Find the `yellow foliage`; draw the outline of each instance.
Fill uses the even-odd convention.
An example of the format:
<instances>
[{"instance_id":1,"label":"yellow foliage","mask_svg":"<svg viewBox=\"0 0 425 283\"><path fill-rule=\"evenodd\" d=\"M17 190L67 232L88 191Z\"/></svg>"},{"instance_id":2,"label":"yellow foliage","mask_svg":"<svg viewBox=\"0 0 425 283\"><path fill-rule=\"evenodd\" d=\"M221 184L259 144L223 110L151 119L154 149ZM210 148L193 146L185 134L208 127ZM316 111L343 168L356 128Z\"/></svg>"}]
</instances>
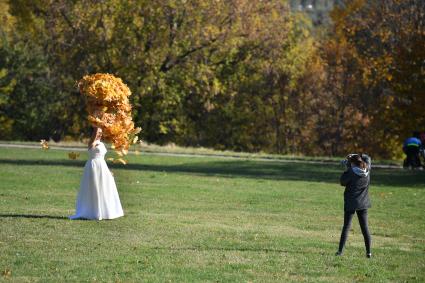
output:
<instances>
[{"instance_id":1,"label":"yellow foliage","mask_svg":"<svg viewBox=\"0 0 425 283\"><path fill-rule=\"evenodd\" d=\"M102 128L104 138L112 143L112 148L124 155L127 154L130 144L134 139L134 134L141 132L141 128L134 128L134 124L131 117L131 106L128 97L132 94L127 85L124 84L121 79L109 74L98 73L85 76L79 81L78 86L81 94L85 96L87 102L88 118L89 122L94 126Z\"/></svg>"},{"instance_id":2,"label":"yellow foliage","mask_svg":"<svg viewBox=\"0 0 425 283\"><path fill-rule=\"evenodd\" d=\"M48 144L46 140L42 139L41 141L40 139L40 143L42 147L42 149L46 150L50 148L49 147Z\"/></svg>"},{"instance_id":3,"label":"yellow foliage","mask_svg":"<svg viewBox=\"0 0 425 283\"><path fill-rule=\"evenodd\" d=\"M73 160L77 159L80 155L79 153L73 152L69 152L68 155L69 159Z\"/></svg>"}]
</instances>

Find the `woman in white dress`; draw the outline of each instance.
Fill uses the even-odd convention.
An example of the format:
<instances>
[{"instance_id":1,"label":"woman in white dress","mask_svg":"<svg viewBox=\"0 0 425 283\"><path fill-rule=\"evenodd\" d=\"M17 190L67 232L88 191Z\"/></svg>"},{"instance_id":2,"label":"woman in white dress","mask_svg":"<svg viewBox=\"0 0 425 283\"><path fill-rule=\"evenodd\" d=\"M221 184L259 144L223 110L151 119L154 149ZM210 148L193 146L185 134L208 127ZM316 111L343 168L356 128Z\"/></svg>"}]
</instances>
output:
<instances>
[{"instance_id":1,"label":"woman in white dress","mask_svg":"<svg viewBox=\"0 0 425 283\"><path fill-rule=\"evenodd\" d=\"M104 157L107 151L105 146L100 140L103 131L99 128L95 128L88 146L89 159L85 164L83 177L81 181L80 188L77 199L75 215L71 216L70 219L93 219L97 220L118 218L124 215L114 179L104 159Z\"/></svg>"}]
</instances>

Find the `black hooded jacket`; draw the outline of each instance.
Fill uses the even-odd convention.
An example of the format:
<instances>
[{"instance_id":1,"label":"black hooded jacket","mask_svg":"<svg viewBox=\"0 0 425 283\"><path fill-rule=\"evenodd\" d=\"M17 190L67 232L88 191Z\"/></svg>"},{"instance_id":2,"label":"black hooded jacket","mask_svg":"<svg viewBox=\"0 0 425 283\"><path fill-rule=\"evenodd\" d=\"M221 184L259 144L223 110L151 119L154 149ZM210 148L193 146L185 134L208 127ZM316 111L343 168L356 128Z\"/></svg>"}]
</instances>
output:
<instances>
[{"instance_id":1,"label":"black hooded jacket","mask_svg":"<svg viewBox=\"0 0 425 283\"><path fill-rule=\"evenodd\" d=\"M368 193L370 180L371 158L367 154L362 154L362 158L366 163L368 167L364 170L357 167L349 168L341 175L340 180L341 185L345 186L344 197L344 211L352 211L366 209L371 207L371 204Z\"/></svg>"}]
</instances>

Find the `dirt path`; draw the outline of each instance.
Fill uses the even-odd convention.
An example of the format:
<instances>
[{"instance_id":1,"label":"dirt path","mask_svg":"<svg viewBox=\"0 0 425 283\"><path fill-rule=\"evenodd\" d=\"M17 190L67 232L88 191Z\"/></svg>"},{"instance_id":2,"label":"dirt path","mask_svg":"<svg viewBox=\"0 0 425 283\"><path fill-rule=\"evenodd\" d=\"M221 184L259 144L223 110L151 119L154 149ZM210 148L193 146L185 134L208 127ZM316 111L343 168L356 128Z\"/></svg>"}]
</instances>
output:
<instances>
[{"instance_id":1,"label":"dirt path","mask_svg":"<svg viewBox=\"0 0 425 283\"><path fill-rule=\"evenodd\" d=\"M291 159L259 157L248 157L233 155L207 154L176 153L161 152L147 151L142 151L141 154L146 155L166 156L185 157L193 157L197 158L199 157L230 159L248 160L268 162L298 163L319 164L327 164L338 165L340 162L333 161L313 160ZM37 149L41 149L41 146L35 145L8 144L0 143L0 148L20 148ZM76 151L83 152L88 149L81 147L52 146L48 148L55 150L72 151ZM372 168L397 169L402 169L402 166L397 165L379 164L372 164ZM135 151L129 151L129 154L135 154Z\"/></svg>"}]
</instances>

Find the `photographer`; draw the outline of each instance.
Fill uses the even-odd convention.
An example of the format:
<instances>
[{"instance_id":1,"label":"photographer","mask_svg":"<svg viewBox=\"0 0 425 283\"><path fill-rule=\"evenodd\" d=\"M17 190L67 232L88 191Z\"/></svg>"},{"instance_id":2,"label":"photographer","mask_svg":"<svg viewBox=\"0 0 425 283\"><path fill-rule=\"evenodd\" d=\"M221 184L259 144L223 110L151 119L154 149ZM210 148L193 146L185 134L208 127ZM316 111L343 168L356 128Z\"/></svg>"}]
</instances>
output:
<instances>
[{"instance_id":1,"label":"photographer","mask_svg":"<svg viewBox=\"0 0 425 283\"><path fill-rule=\"evenodd\" d=\"M342 255L343 251L349 232L353 215L357 213L366 248L366 255L369 259L371 256L371 238L368 227L368 209L371 205L368 193L370 180L371 158L365 154L351 154L342 162L346 167L346 171L341 175L340 180L341 185L345 186L344 197L344 224L342 230L338 252L335 254L338 256Z\"/></svg>"}]
</instances>

